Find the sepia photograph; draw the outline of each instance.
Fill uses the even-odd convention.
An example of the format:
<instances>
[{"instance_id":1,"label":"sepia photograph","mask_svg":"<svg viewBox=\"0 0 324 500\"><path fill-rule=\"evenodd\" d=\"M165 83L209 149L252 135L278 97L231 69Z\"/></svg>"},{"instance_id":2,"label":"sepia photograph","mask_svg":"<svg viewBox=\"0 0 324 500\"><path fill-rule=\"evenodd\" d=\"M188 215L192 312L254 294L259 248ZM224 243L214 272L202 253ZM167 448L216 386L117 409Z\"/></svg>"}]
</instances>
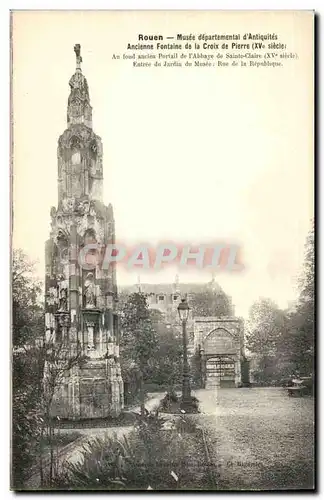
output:
<instances>
[{"instance_id":1,"label":"sepia photograph","mask_svg":"<svg viewBox=\"0 0 324 500\"><path fill-rule=\"evenodd\" d=\"M310 10L227 11L179 10L12 10L10 15L11 99L11 443L10 488L15 491L174 491L255 492L315 491L315 261L314 156L315 13Z\"/></svg>"}]
</instances>

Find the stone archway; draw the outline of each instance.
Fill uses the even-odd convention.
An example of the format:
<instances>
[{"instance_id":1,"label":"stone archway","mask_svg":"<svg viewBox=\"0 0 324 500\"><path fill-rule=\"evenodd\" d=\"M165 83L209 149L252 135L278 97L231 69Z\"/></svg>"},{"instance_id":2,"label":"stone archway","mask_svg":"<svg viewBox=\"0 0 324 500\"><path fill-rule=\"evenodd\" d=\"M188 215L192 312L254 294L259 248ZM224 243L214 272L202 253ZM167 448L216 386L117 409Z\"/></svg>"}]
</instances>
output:
<instances>
[{"instance_id":1,"label":"stone archway","mask_svg":"<svg viewBox=\"0 0 324 500\"><path fill-rule=\"evenodd\" d=\"M236 378L235 375L235 363L238 357L237 347L237 343L231 334L226 328L219 326L208 333L204 339L203 350L205 361L204 365L205 367L205 388L222 387L235 387Z\"/></svg>"},{"instance_id":2,"label":"stone archway","mask_svg":"<svg viewBox=\"0 0 324 500\"><path fill-rule=\"evenodd\" d=\"M221 387L238 387L241 383L241 362L243 358L243 326L241 318L229 317L220 318L210 317L202 318L194 318L194 333L195 349L199 350L201 358L201 373L202 387L206 388Z\"/></svg>"},{"instance_id":3,"label":"stone archway","mask_svg":"<svg viewBox=\"0 0 324 500\"><path fill-rule=\"evenodd\" d=\"M203 344L204 344L204 351L206 356L209 356L213 354L224 355L231 354L229 353L235 354L237 351L237 341L230 332L225 328L220 326L213 329L205 336Z\"/></svg>"}]
</instances>

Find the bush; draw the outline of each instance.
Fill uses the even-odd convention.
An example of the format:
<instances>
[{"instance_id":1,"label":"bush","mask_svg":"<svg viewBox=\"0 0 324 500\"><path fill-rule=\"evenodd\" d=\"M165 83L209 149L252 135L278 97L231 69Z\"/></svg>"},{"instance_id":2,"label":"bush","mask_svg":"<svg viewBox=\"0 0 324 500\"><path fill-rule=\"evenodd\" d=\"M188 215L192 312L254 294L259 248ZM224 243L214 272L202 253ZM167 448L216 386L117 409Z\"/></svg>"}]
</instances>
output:
<instances>
[{"instance_id":1,"label":"bush","mask_svg":"<svg viewBox=\"0 0 324 500\"><path fill-rule=\"evenodd\" d=\"M191 397L191 405L189 405L182 403L182 398L177 396L175 392L170 392L172 393L167 393L161 402L159 408L161 412L170 413L199 413L199 400L194 396Z\"/></svg>"},{"instance_id":2,"label":"bush","mask_svg":"<svg viewBox=\"0 0 324 500\"><path fill-rule=\"evenodd\" d=\"M187 404L181 402L180 404L180 408L184 410L187 413L199 413L199 400L194 396L191 397L191 403L189 407Z\"/></svg>"},{"instance_id":3,"label":"bush","mask_svg":"<svg viewBox=\"0 0 324 500\"><path fill-rule=\"evenodd\" d=\"M55 485L58 489L71 490L148 490L201 489L210 488L209 479L205 464L204 450L201 436L194 423L187 417L182 419L175 430L167 431L163 429L164 420L156 413L138 417L138 421L134 431L127 437L117 439L116 434L113 438L95 439L84 447L82 462L75 464L66 464L64 468L66 472L55 479Z\"/></svg>"},{"instance_id":4,"label":"bush","mask_svg":"<svg viewBox=\"0 0 324 500\"><path fill-rule=\"evenodd\" d=\"M170 391L165 395L160 404L160 407L161 411L168 412L172 412L172 410L177 409L179 405L177 404L179 399L175 391Z\"/></svg>"}]
</instances>

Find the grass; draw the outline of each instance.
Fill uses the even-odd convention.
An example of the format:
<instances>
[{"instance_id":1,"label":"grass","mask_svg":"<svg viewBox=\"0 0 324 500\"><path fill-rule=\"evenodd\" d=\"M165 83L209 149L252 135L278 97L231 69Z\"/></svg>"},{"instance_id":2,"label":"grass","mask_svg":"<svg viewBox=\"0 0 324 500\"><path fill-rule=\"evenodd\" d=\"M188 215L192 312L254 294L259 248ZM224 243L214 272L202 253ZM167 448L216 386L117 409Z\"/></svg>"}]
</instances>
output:
<instances>
[{"instance_id":1,"label":"grass","mask_svg":"<svg viewBox=\"0 0 324 500\"><path fill-rule=\"evenodd\" d=\"M206 432L212 458L218 473L218 490L281 490L312 489L314 482L314 406L311 398L289 398L284 389L274 388L256 388L254 389L221 389L217 395L211 391L198 393L203 413L198 417Z\"/></svg>"}]
</instances>

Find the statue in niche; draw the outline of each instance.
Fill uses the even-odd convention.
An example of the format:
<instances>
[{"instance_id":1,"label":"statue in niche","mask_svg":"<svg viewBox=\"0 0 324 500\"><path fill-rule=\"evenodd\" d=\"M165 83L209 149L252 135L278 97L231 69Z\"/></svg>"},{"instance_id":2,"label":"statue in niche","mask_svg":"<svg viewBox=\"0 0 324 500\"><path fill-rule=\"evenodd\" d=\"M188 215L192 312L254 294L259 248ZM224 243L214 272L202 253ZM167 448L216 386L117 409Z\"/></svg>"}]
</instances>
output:
<instances>
[{"instance_id":1,"label":"statue in niche","mask_svg":"<svg viewBox=\"0 0 324 500\"><path fill-rule=\"evenodd\" d=\"M91 216L95 216L96 214L95 208L93 202L91 202L89 212Z\"/></svg>"},{"instance_id":2,"label":"statue in niche","mask_svg":"<svg viewBox=\"0 0 324 500\"><path fill-rule=\"evenodd\" d=\"M97 145L95 141L93 141L90 147L90 149L91 155L93 159L96 159L98 153L98 149Z\"/></svg>"},{"instance_id":3,"label":"statue in niche","mask_svg":"<svg viewBox=\"0 0 324 500\"><path fill-rule=\"evenodd\" d=\"M84 214L88 214L90 209L90 205L88 200L85 200L83 203L83 208Z\"/></svg>"},{"instance_id":4,"label":"statue in niche","mask_svg":"<svg viewBox=\"0 0 324 500\"><path fill-rule=\"evenodd\" d=\"M59 299L59 311L66 311L68 310L67 303L67 290L65 286L63 286L60 288Z\"/></svg>"},{"instance_id":5,"label":"statue in niche","mask_svg":"<svg viewBox=\"0 0 324 500\"><path fill-rule=\"evenodd\" d=\"M89 309L91 308L95 308L95 289L94 278L93 273L88 273L85 280L84 287L85 307Z\"/></svg>"}]
</instances>

